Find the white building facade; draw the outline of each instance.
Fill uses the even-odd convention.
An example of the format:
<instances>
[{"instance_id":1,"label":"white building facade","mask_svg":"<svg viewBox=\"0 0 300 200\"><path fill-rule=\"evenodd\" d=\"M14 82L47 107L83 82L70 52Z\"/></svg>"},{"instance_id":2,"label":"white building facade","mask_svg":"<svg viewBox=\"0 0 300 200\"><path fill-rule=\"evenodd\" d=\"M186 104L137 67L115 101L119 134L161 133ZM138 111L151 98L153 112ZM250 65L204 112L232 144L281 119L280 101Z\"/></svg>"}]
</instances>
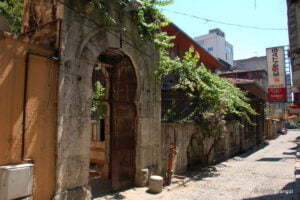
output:
<instances>
[{"instance_id":1,"label":"white building facade","mask_svg":"<svg viewBox=\"0 0 300 200\"><path fill-rule=\"evenodd\" d=\"M225 34L219 29L211 29L208 34L201 36L195 38L195 41L204 48L215 57L221 59L231 65L233 65L233 47L230 43L225 40Z\"/></svg>"}]
</instances>

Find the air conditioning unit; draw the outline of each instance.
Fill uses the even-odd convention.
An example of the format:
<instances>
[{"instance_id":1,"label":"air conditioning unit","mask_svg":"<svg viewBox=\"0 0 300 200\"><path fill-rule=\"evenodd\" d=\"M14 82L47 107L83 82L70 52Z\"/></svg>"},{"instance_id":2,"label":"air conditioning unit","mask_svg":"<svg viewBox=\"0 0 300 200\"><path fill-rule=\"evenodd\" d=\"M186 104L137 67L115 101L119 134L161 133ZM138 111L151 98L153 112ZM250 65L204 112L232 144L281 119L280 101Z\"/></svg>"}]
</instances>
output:
<instances>
[{"instance_id":1,"label":"air conditioning unit","mask_svg":"<svg viewBox=\"0 0 300 200\"><path fill-rule=\"evenodd\" d=\"M24 198L29 199L32 194L33 184L33 169L34 165L32 164L22 164L18 165L0 166L0 199L3 200L10 200Z\"/></svg>"}]
</instances>

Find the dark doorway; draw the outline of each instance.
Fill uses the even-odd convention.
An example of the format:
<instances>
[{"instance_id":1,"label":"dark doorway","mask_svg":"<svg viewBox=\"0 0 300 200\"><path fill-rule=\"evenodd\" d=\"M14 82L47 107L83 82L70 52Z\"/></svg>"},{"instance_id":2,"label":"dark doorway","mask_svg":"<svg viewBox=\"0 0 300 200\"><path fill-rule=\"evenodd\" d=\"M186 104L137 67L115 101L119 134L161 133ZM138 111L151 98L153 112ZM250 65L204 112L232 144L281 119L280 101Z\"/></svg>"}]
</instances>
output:
<instances>
[{"instance_id":1,"label":"dark doorway","mask_svg":"<svg viewBox=\"0 0 300 200\"><path fill-rule=\"evenodd\" d=\"M95 137L93 132L93 138L97 138L99 142L94 143L92 142L91 154L94 155L90 162L100 160L100 156L105 156L105 163L102 163L102 174L107 174L107 176L99 176L98 181L103 183L103 181L107 183L105 187L101 184L92 185L94 191L101 192L105 188L110 187L111 190L118 190L128 188L134 185L135 173L135 156L137 115L136 104L137 80L134 67L129 57L117 50L108 50L101 54L99 58L100 71L93 73L98 74L96 78L93 78L93 83L98 80L103 79L99 82L105 87L105 95L102 100L103 112L104 112L103 117L98 118L99 124L98 133L99 137ZM96 146L100 144L101 142L103 147L103 154L95 153L95 147L93 151L93 145Z\"/></svg>"}]
</instances>

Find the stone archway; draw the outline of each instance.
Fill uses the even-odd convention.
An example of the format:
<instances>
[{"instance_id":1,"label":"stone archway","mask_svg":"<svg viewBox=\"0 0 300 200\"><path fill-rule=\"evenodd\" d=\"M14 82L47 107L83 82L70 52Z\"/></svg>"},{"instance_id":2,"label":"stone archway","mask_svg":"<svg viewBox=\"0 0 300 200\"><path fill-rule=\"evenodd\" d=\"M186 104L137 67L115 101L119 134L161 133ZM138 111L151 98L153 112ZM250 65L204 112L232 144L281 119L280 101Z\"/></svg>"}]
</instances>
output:
<instances>
[{"instance_id":1,"label":"stone archway","mask_svg":"<svg viewBox=\"0 0 300 200\"><path fill-rule=\"evenodd\" d=\"M74 196L78 196L78 199L88 199L90 194L89 179L90 148L91 112L92 76L95 63L99 62L99 54L106 52L106 50L112 50L125 57L124 62L130 63L131 69L134 69L136 86L135 98L134 102L135 108L136 121L134 142L135 146L135 152L127 159L117 161L117 162L130 163L134 162L134 176L128 175L133 173L124 169L115 169L119 173L121 170L123 175L115 177L127 177L124 181L111 177L115 183L114 188L121 188L129 185L125 181L129 176L133 178L128 182L132 184L134 178L137 179L140 170L144 168L151 168L152 173L160 174L161 152L160 89L159 81L155 78L155 68L158 62L158 55L151 43L141 46L144 52L149 52L148 57L141 53L141 49L134 48L133 46L126 43L120 44L120 38L117 38L105 30L80 30L81 25L73 23L66 27L66 35L72 34L72 37L64 37L62 46L64 47L61 52L59 83L58 122L57 161L57 181L56 200L62 199L67 195ZM116 148L122 148L123 142L115 142ZM126 71L118 75L126 77L125 73L132 73ZM140 41L133 38L137 45ZM127 121L121 117L119 121ZM120 82L119 85L125 85ZM122 87L117 90L123 90ZM117 113L121 113L121 109ZM130 139L128 141L134 141Z\"/></svg>"},{"instance_id":2,"label":"stone archway","mask_svg":"<svg viewBox=\"0 0 300 200\"><path fill-rule=\"evenodd\" d=\"M105 89L105 94L100 105L101 109L104 113L99 117L92 115L92 132L91 155L91 166L97 165L98 176L91 177L91 183L94 195L111 189L115 190L127 188L134 185L135 175L136 134L137 130L137 113L136 104L137 80L135 70L130 58L120 51L113 49L109 49L100 54L99 62L95 68L92 78L94 86L97 82L101 82Z\"/></svg>"}]
</instances>

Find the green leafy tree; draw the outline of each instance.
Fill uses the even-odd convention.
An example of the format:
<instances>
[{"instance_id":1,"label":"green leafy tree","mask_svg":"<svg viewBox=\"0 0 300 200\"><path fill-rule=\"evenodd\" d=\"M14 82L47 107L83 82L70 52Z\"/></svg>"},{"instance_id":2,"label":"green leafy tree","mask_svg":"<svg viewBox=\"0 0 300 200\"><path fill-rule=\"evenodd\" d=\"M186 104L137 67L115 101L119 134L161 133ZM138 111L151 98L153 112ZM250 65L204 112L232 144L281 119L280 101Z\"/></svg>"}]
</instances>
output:
<instances>
[{"instance_id":1,"label":"green leafy tree","mask_svg":"<svg viewBox=\"0 0 300 200\"><path fill-rule=\"evenodd\" d=\"M21 30L22 19L23 7L23 0L4 0L0 1L0 15L4 16L9 22L11 26L11 32L16 33L14 34L19 34Z\"/></svg>"},{"instance_id":2,"label":"green leafy tree","mask_svg":"<svg viewBox=\"0 0 300 200\"><path fill-rule=\"evenodd\" d=\"M219 115L234 115L237 117L245 119L250 123L250 116L256 113L247 102L246 93L242 91L226 80L211 72L202 64L200 64L200 56L195 52L193 48L190 48L190 50L186 52L184 57L181 59L177 57L173 59L171 59L166 51L163 51L160 65L158 71L159 76L162 77L169 74L173 74L179 76L177 89L182 89L197 105L193 114L193 119L201 123L207 113L216 113Z\"/></svg>"}]
</instances>

